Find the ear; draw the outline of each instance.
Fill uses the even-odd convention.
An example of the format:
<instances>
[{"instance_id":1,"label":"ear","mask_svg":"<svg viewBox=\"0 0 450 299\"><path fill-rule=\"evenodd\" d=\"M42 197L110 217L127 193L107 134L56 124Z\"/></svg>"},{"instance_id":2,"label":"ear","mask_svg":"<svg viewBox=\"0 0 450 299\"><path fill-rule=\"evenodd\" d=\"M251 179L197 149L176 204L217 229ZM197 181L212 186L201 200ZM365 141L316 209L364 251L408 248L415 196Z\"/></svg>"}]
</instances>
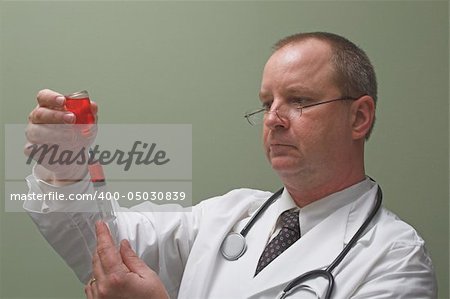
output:
<instances>
[{"instance_id":1,"label":"ear","mask_svg":"<svg viewBox=\"0 0 450 299\"><path fill-rule=\"evenodd\" d=\"M374 121L375 117L375 102L371 96L365 95L356 100L352 103L351 110L351 118L352 134L353 140L358 140L366 138Z\"/></svg>"}]
</instances>

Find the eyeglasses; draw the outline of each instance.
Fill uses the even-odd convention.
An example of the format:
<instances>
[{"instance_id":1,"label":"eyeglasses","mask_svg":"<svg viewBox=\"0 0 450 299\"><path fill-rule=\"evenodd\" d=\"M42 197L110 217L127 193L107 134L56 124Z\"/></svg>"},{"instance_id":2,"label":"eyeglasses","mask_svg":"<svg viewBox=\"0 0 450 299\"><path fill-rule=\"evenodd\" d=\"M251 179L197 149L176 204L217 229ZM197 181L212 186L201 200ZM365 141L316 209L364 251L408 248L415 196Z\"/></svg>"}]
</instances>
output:
<instances>
[{"instance_id":1,"label":"eyeglasses","mask_svg":"<svg viewBox=\"0 0 450 299\"><path fill-rule=\"evenodd\" d=\"M343 97L341 98L326 100L309 104L302 104L302 100L300 100L290 103L285 104L273 110L270 110L270 106L264 107L255 111L247 113L244 116L251 125L257 125L262 123L267 116L271 113L275 113L278 118L283 119L288 119L290 120L298 118L302 115L302 111L303 109L333 102L347 100L354 100L359 99L352 97Z\"/></svg>"}]
</instances>

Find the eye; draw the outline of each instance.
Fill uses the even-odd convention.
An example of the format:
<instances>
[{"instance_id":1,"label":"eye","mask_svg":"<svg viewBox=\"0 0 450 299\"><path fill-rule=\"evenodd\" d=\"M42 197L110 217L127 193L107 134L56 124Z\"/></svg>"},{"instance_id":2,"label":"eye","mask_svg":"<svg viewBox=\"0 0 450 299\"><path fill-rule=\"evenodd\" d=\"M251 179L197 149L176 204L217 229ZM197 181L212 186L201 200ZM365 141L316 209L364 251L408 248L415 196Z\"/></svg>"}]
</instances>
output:
<instances>
[{"instance_id":1,"label":"eye","mask_svg":"<svg viewBox=\"0 0 450 299\"><path fill-rule=\"evenodd\" d=\"M297 108L301 108L305 106L312 101L311 100L311 99L303 97L295 97L289 100L290 105L291 105Z\"/></svg>"},{"instance_id":2,"label":"eye","mask_svg":"<svg viewBox=\"0 0 450 299\"><path fill-rule=\"evenodd\" d=\"M272 103L271 101L266 101L268 102L263 102L262 104L262 108L266 111L270 111Z\"/></svg>"}]
</instances>

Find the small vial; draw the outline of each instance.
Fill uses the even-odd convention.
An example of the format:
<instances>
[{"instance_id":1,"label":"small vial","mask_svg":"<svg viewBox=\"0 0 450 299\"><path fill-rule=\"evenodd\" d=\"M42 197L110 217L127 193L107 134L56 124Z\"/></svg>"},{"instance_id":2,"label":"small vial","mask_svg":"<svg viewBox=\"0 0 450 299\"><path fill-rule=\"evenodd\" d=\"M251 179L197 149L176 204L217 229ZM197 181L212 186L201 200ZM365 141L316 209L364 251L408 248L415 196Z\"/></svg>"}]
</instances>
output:
<instances>
[{"instance_id":1,"label":"small vial","mask_svg":"<svg viewBox=\"0 0 450 299\"><path fill-rule=\"evenodd\" d=\"M85 90L79 91L65 96L65 106L66 110L73 112L76 116L76 120L75 124L91 124L95 123L95 118L91 110L91 105L88 92Z\"/></svg>"},{"instance_id":2,"label":"small vial","mask_svg":"<svg viewBox=\"0 0 450 299\"><path fill-rule=\"evenodd\" d=\"M91 104L88 92L85 89L65 96L65 109L72 112L75 114L76 118L75 124L95 124L95 118L91 109ZM88 164L88 170L91 177L91 181L95 190L95 193L98 194L106 192L106 181L102 166L97 160L97 162ZM99 210L101 219L108 223L115 219L115 214L112 207L112 203L101 200L103 199L96 198L96 202ZM89 156L93 155L93 153L90 149Z\"/></svg>"}]
</instances>

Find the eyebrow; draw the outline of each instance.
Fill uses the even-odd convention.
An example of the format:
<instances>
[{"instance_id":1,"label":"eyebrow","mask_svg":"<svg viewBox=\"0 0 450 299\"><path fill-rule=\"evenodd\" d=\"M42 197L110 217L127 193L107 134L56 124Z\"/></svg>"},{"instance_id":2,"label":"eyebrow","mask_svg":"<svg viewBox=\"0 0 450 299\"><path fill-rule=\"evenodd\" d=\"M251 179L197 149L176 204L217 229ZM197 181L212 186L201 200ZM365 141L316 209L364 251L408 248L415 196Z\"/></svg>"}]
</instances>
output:
<instances>
[{"instance_id":1,"label":"eyebrow","mask_svg":"<svg viewBox=\"0 0 450 299\"><path fill-rule=\"evenodd\" d=\"M304 96L307 98L316 99L320 98L320 96L317 91L314 90L310 88L306 87L302 85L290 85L292 86L288 86L288 87L284 93L286 95L299 95ZM260 90L259 92L259 96L260 100L263 100L268 98L272 96L272 93L267 90Z\"/></svg>"},{"instance_id":2,"label":"eyebrow","mask_svg":"<svg viewBox=\"0 0 450 299\"><path fill-rule=\"evenodd\" d=\"M299 94L309 98L317 98L321 96L317 90L318 89L312 89L308 87L301 85L290 85L292 86L288 86L286 93L286 94L293 95L291 94L299 95Z\"/></svg>"}]
</instances>

